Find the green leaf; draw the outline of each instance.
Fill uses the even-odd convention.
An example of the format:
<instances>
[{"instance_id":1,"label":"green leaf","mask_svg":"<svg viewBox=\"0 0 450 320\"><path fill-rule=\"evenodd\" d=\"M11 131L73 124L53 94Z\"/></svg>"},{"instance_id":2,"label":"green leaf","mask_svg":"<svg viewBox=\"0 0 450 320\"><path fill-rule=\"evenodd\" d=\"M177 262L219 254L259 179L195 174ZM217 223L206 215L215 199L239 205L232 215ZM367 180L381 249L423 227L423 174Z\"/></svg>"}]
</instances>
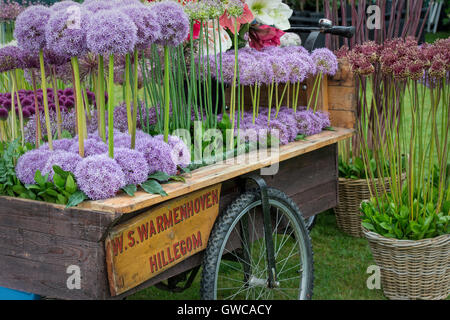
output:
<instances>
[{"instance_id":1,"label":"green leaf","mask_svg":"<svg viewBox=\"0 0 450 320\"><path fill-rule=\"evenodd\" d=\"M295 141L306 140L306 135L300 134L296 136Z\"/></svg>"},{"instance_id":2,"label":"green leaf","mask_svg":"<svg viewBox=\"0 0 450 320\"><path fill-rule=\"evenodd\" d=\"M170 178L171 177L167 174L163 172L159 171L156 172L149 176L149 179L153 179L157 180L161 182L165 182L169 180Z\"/></svg>"},{"instance_id":3,"label":"green leaf","mask_svg":"<svg viewBox=\"0 0 450 320\"><path fill-rule=\"evenodd\" d=\"M58 187L60 188L64 188L65 186L66 180L59 175L60 174L55 173L53 177L54 184Z\"/></svg>"},{"instance_id":4,"label":"green leaf","mask_svg":"<svg viewBox=\"0 0 450 320\"><path fill-rule=\"evenodd\" d=\"M121 189L130 196L133 197L134 197L135 193L137 190L137 186L133 184L132 184L125 186L125 187Z\"/></svg>"},{"instance_id":5,"label":"green leaf","mask_svg":"<svg viewBox=\"0 0 450 320\"><path fill-rule=\"evenodd\" d=\"M68 199L64 196L60 194L58 194L57 199L56 203L57 202L59 204L65 205L67 203Z\"/></svg>"},{"instance_id":6,"label":"green leaf","mask_svg":"<svg viewBox=\"0 0 450 320\"><path fill-rule=\"evenodd\" d=\"M374 225L368 222L362 222L362 226L366 228L366 229L371 231L375 231L375 227L373 226Z\"/></svg>"},{"instance_id":7,"label":"green leaf","mask_svg":"<svg viewBox=\"0 0 450 320\"><path fill-rule=\"evenodd\" d=\"M67 139L71 139L73 138L70 132L66 130L63 130L61 136L64 140L64 138Z\"/></svg>"},{"instance_id":8,"label":"green leaf","mask_svg":"<svg viewBox=\"0 0 450 320\"><path fill-rule=\"evenodd\" d=\"M186 179L184 177L180 176L170 176L170 180L181 182L185 183L186 181Z\"/></svg>"},{"instance_id":9,"label":"green leaf","mask_svg":"<svg viewBox=\"0 0 450 320\"><path fill-rule=\"evenodd\" d=\"M35 190L40 191L42 188L38 185L30 184L31 185L26 184L28 185L25 185L25 188L28 190Z\"/></svg>"},{"instance_id":10,"label":"green leaf","mask_svg":"<svg viewBox=\"0 0 450 320\"><path fill-rule=\"evenodd\" d=\"M14 185L12 188L15 193L19 194L23 193L27 191L27 189L21 185Z\"/></svg>"},{"instance_id":11,"label":"green leaf","mask_svg":"<svg viewBox=\"0 0 450 320\"><path fill-rule=\"evenodd\" d=\"M161 185L155 180L149 180L140 185L145 191L151 194L158 194L162 196L166 196L168 195L163 189Z\"/></svg>"},{"instance_id":12,"label":"green leaf","mask_svg":"<svg viewBox=\"0 0 450 320\"><path fill-rule=\"evenodd\" d=\"M36 183L41 186L45 186L45 184L47 181L47 179L43 176L42 175L40 171L41 170L37 170L35 174L35 176L34 178ZM48 176L47 177L48 179Z\"/></svg>"},{"instance_id":13,"label":"green leaf","mask_svg":"<svg viewBox=\"0 0 450 320\"><path fill-rule=\"evenodd\" d=\"M326 127L322 130L333 131L337 131L332 127Z\"/></svg>"},{"instance_id":14,"label":"green leaf","mask_svg":"<svg viewBox=\"0 0 450 320\"><path fill-rule=\"evenodd\" d=\"M60 175L65 181L69 175L72 175L73 178L73 174L71 172L67 171L65 171L60 167L56 165L53 166L54 173Z\"/></svg>"},{"instance_id":15,"label":"green leaf","mask_svg":"<svg viewBox=\"0 0 450 320\"><path fill-rule=\"evenodd\" d=\"M67 177L65 190L70 193L72 194L76 192L77 190L77 186L72 176L70 175Z\"/></svg>"},{"instance_id":16,"label":"green leaf","mask_svg":"<svg viewBox=\"0 0 450 320\"><path fill-rule=\"evenodd\" d=\"M68 200L68 202L66 208L72 207L76 206L86 200L88 200L88 196L83 192L79 190L72 194Z\"/></svg>"}]
</instances>

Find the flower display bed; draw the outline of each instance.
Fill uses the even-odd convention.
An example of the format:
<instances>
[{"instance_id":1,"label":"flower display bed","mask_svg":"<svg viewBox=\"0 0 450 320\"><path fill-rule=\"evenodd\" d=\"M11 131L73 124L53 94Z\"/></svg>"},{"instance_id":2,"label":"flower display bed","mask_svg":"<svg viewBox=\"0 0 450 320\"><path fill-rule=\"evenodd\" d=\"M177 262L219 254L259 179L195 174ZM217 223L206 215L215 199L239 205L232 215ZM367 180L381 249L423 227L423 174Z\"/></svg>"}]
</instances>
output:
<instances>
[{"instance_id":1,"label":"flower display bed","mask_svg":"<svg viewBox=\"0 0 450 320\"><path fill-rule=\"evenodd\" d=\"M123 195L110 199L83 203L79 207L67 209L63 206L21 199L5 197L0 197L0 228L2 236L0 251L0 262L3 270L0 279L0 286L63 299L112 299L108 286L108 277L105 259L104 240L110 228L148 210L164 201L182 196L215 184L222 183L220 209L224 208L238 193L237 182L240 176L256 171L280 160L280 168L278 174L266 178L268 185L281 189L297 202L304 215L310 216L331 208L337 204L337 142L352 136L352 129L337 129L309 137L307 141L299 141L281 147L279 159L272 155L249 164L219 163L196 170L186 179L186 183L174 183L164 186L168 196L164 197L138 192L134 198ZM123 297L201 264L202 252L190 257L155 277L118 297ZM68 277L67 268L72 265L79 266L81 273L81 290L67 288Z\"/></svg>"}]
</instances>

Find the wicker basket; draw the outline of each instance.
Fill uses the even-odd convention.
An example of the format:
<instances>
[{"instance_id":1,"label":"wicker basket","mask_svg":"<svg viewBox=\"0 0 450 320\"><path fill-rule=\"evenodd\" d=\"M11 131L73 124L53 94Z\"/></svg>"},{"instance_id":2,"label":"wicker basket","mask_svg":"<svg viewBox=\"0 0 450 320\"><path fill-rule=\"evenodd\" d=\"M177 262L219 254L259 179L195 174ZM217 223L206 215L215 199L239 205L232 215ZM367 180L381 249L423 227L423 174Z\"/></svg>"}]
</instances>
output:
<instances>
[{"instance_id":1,"label":"wicker basket","mask_svg":"<svg viewBox=\"0 0 450 320\"><path fill-rule=\"evenodd\" d=\"M450 293L450 236L449 234L430 239L416 240L400 240L384 237L376 233L363 229L363 233L368 240L375 261L381 270L381 279L384 295L390 299L400 300L423 299L431 300L446 299Z\"/></svg>"},{"instance_id":2,"label":"wicker basket","mask_svg":"<svg viewBox=\"0 0 450 320\"><path fill-rule=\"evenodd\" d=\"M364 179L355 180L353 179L339 178L339 201L338 206L334 209L338 226L340 230L349 235L356 237L364 237L361 227L361 218L360 205L362 201L370 199L371 195L368 182ZM383 178L385 182L384 183L389 192L391 177ZM376 185L378 192L382 192L382 186L380 179L376 179Z\"/></svg>"}]
</instances>

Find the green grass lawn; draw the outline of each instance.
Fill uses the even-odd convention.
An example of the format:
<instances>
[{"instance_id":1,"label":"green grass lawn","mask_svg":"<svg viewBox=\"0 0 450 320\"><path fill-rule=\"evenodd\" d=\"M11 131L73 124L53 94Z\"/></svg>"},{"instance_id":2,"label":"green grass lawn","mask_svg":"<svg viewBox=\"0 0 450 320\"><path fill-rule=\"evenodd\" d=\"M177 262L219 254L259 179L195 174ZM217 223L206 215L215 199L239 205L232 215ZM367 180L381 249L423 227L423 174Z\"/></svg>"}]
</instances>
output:
<instances>
[{"instance_id":1,"label":"green grass lawn","mask_svg":"<svg viewBox=\"0 0 450 320\"><path fill-rule=\"evenodd\" d=\"M385 299L381 290L369 290L366 285L367 279L370 275L366 273L367 268L374 263L367 241L363 239L354 238L343 233L337 227L335 216L331 210L319 215L317 222L311 233L314 255L315 278L313 299L320 300L338 300ZM154 287L143 290L129 297L128 299L137 300L145 299L160 300L185 300L200 299L200 273L199 273L191 288L181 293L172 293L160 290Z\"/></svg>"}]
</instances>

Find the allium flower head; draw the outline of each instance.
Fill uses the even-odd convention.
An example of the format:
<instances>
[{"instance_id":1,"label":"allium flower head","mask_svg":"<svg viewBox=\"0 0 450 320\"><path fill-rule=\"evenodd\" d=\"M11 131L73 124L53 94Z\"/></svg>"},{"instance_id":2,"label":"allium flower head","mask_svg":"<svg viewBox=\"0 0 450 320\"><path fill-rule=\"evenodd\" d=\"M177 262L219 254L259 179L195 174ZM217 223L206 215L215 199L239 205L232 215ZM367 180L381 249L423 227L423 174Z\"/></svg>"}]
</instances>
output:
<instances>
[{"instance_id":1,"label":"allium flower head","mask_svg":"<svg viewBox=\"0 0 450 320\"><path fill-rule=\"evenodd\" d=\"M175 163L177 165L184 168L188 166L191 162L191 155L190 151L188 147L184 142L183 140L176 136L169 136L168 138L168 142L167 142L172 149L171 155L173 160ZM164 137L163 135L159 135L154 137L156 139L160 139L158 140L164 141Z\"/></svg>"},{"instance_id":2,"label":"allium flower head","mask_svg":"<svg viewBox=\"0 0 450 320\"><path fill-rule=\"evenodd\" d=\"M91 200L98 200L113 197L122 188L126 185L125 175L120 166L116 161L110 158L105 154L101 155L97 155L88 157L79 162L74 173L79 187Z\"/></svg>"},{"instance_id":3,"label":"allium flower head","mask_svg":"<svg viewBox=\"0 0 450 320\"><path fill-rule=\"evenodd\" d=\"M89 24L87 35L87 45L90 51L96 54L106 56L112 54L123 55L133 51L137 40L137 27L127 15L117 10L102 10L94 14Z\"/></svg>"},{"instance_id":4,"label":"allium flower head","mask_svg":"<svg viewBox=\"0 0 450 320\"><path fill-rule=\"evenodd\" d=\"M71 139L59 139L57 140L53 140L53 150L56 151L69 151L70 149L73 144L73 140ZM50 150L48 144L49 143L46 143L43 145L38 149L45 150Z\"/></svg>"},{"instance_id":5,"label":"allium flower head","mask_svg":"<svg viewBox=\"0 0 450 320\"><path fill-rule=\"evenodd\" d=\"M65 1L60 1L53 4L50 8L51 10L56 11L67 10L72 7L75 8L80 7L80 4L76 2L69 0L63 0Z\"/></svg>"},{"instance_id":6,"label":"allium flower head","mask_svg":"<svg viewBox=\"0 0 450 320\"><path fill-rule=\"evenodd\" d=\"M6 108L0 107L0 121L6 121L8 118L8 114L9 116L8 110Z\"/></svg>"},{"instance_id":7,"label":"allium flower head","mask_svg":"<svg viewBox=\"0 0 450 320\"><path fill-rule=\"evenodd\" d=\"M84 153L86 157L102 154L107 152L108 151L108 147L106 144L95 139L85 139L84 142ZM72 144L72 145L69 150L70 152L77 153L79 152L79 145L78 141L77 141Z\"/></svg>"},{"instance_id":8,"label":"allium flower head","mask_svg":"<svg viewBox=\"0 0 450 320\"><path fill-rule=\"evenodd\" d=\"M54 12L51 16L46 27L45 33L47 42L47 48L62 56L70 56L68 57L80 56L87 52L86 39L86 33L89 22L92 15L90 12L81 8L76 14L75 14L69 10L62 10Z\"/></svg>"},{"instance_id":9,"label":"allium flower head","mask_svg":"<svg viewBox=\"0 0 450 320\"><path fill-rule=\"evenodd\" d=\"M0 73L16 69L21 67L20 55L19 48L14 46L6 46L2 48L0 48Z\"/></svg>"},{"instance_id":10,"label":"allium flower head","mask_svg":"<svg viewBox=\"0 0 450 320\"><path fill-rule=\"evenodd\" d=\"M77 165L83 159L77 154L65 151L60 150L58 151L52 152L46 163L46 164L42 170L42 175L49 174L49 181L53 181L54 171L52 166L59 166L62 170L70 172L74 172Z\"/></svg>"},{"instance_id":11,"label":"allium flower head","mask_svg":"<svg viewBox=\"0 0 450 320\"><path fill-rule=\"evenodd\" d=\"M117 148L114 152L114 158L121 168L125 175L126 184L140 184L144 182L148 179L149 171L149 167L147 161L142 153L138 151L126 148Z\"/></svg>"},{"instance_id":12,"label":"allium flower head","mask_svg":"<svg viewBox=\"0 0 450 320\"><path fill-rule=\"evenodd\" d=\"M158 39L160 38L161 27L155 14L149 7L140 5L135 5L131 6L126 6L121 8L121 11L124 13L133 21L137 28L137 36L136 45L139 49L143 49L148 47Z\"/></svg>"},{"instance_id":13,"label":"allium flower head","mask_svg":"<svg viewBox=\"0 0 450 320\"><path fill-rule=\"evenodd\" d=\"M108 1L98 0L96 1L92 1L86 2L82 4L83 8L93 13L96 13L101 10L109 10L114 8L114 4L113 1Z\"/></svg>"},{"instance_id":14,"label":"allium flower head","mask_svg":"<svg viewBox=\"0 0 450 320\"><path fill-rule=\"evenodd\" d=\"M166 173L169 175L176 175L177 171L177 165L172 158L172 149L170 145L158 139L152 138L146 138L144 139L139 139L136 144L136 150L143 153L146 159L149 166L149 173L151 174L157 171L161 171Z\"/></svg>"},{"instance_id":15,"label":"allium flower head","mask_svg":"<svg viewBox=\"0 0 450 320\"><path fill-rule=\"evenodd\" d=\"M19 47L30 53L37 53L46 46L46 40L45 29L50 17L52 13L52 10L42 5L34 5L36 6L31 6L24 10L17 18L15 24L14 36L17 40Z\"/></svg>"},{"instance_id":16,"label":"allium flower head","mask_svg":"<svg viewBox=\"0 0 450 320\"><path fill-rule=\"evenodd\" d=\"M320 72L324 74L333 75L337 72L338 68L338 63L337 58L333 53L333 52L326 48L318 48L320 49L316 49L312 52L311 56L317 67L317 72Z\"/></svg>"},{"instance_id":17,"label":"allium flower head","mask_svg":"<svg viewBox=\"0 0 450 320\"><path fill-rule=\"evenodd\" d=\"M168 1L170 2L161 2L152 6L151 9L155 14L161 27L161 33L159 39L155 42L164 46L171 46L175 47L181 44L186 39L189 34L189 20L181 5L175 2Z\"/></svg>"},{"instance_id":18,"label":"allium flower head","mask_svg":"<svg viewBox=\"0 0 450 320\"><path fill-rule=\"evenodd\" d=\"M19 158L15 169L18 179L24 184L34 184L35 182L34 178L37 170L39 170L42 172L48 160L52 153L50 151L37 149L36 150L32 150L26 153Z\"/></svg>"}]
</instances>

